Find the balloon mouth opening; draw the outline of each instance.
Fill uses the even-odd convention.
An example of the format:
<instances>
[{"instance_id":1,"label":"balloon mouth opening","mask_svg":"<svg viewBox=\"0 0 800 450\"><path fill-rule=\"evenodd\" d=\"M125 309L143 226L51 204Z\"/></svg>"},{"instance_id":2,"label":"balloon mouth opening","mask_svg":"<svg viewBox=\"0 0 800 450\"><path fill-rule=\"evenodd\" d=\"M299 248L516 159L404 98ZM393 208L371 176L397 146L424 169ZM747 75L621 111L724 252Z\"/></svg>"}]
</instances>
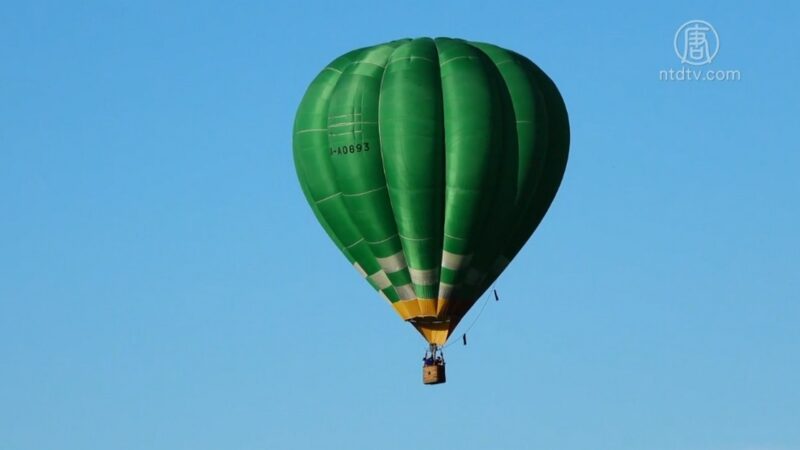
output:
<instances>
[{"instance_id":1,"label":"balloon mouth opening","mask_svg":"<svg viewBox=\"0 0 800 450\"><path fill-rule=\"evenodd\" d=\"M441 320L449 316L448 312L450 304L449 300L445 298L434 298L430 299L422 298L412 298L414 299L400 300L392 303L392 306L402 319L407 321L412 319L417 320L425 319L436 320Z\"/></svg>"},{"instance_id":2,"label":"balloon mouth opening","mask_svg":"<svg viewBox=\"0 0 800 450\"><path fill-rule=\"evenodd\" d=\"M447 319L443 320L435 317L420 317L409 319L408 322L412 324L428 343L433 344L440 345L440 346L445 344L451 332L454 327L451 327L451 320Z\"/></svg>"}]
</instances>

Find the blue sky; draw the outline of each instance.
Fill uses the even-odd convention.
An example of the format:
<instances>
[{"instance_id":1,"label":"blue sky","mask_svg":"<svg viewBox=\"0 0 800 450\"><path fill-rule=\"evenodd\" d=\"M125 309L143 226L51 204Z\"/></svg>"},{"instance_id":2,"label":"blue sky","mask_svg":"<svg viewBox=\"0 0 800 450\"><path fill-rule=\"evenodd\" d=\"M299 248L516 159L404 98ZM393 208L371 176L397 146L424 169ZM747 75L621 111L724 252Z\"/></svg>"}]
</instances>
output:
<instances>
[{"instance_id":1,"label":"blue sky","mask_svg":"<svg viewBox=\"0 0 800 450\"><path fill-rule=\"evenodd\" d=\"M30 2L4 5L0 27L0 450L93 449L454 449L800 450L800 207L798 118L800 65L797 35L800 11L796 3L674 1L579 4L516 2L133 2ZM470 346L448 348L448 384L428 388L420 383L421 338L383 303L348 265L315 222L297 185L291 160L291 123L304 88L327 62L350 49L402 37L451 36L496 43L531 57L556 81L566 101L572 124L572 150L563 185L543 225L496 285L503 301L489 304L470 334ZM730 82L659 82L658 70L681 67L672 47L674 31L690 18L708 20L719 33L721 49L711 68L740 70L742 80Z\"/></svg>"}]
</instances>

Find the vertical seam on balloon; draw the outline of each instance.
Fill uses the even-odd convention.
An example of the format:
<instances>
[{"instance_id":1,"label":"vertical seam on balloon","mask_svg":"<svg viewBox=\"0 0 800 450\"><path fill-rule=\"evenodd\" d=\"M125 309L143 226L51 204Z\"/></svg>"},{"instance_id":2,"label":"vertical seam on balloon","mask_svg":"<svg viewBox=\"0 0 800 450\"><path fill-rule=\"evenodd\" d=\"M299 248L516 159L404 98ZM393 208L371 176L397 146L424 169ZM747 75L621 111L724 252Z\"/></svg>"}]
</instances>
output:
<instances>
[{"instance_id":1,"label":"vertical seam on balloon","mask_svg":"<svg viewBox=\"0 0 800 450\"><path fill-rule=\"evenodd\" d=\"M419 40L412 40L396 48L389 57L381 82L381 93L379 101L379 114L384 110L384 104L385 98L383 94L385 86L386 78L392 64L398 61L405 60L411 61L418 60L424 60L434 64L436 72L434 83L440 83L440 79L437 59L436 63L431 59L421 56L416 56L412 54L395 58L399 54L395 52L401 47L409 48L405 45L415 42L430 42L433 46L434 42L428 38L423 38ZM400 224L403 218L403 211L394 204L390 194L390 206L392 210L393 219L398 230L398 234L401 238L400 243L404 258L408 261L409 242L404 241L403 236L399 234ZM387 160L385 157L384 138L383 133L385 130L381 129L381 125L382 121L379 115L379 133L381 137L381 146L382 166L388 187L389 179L387 169ZM413 283L414 279L410 270L406 268L409 273ZM441 91L441 87L439 84L438 88L439 94ZM438 110L435 114L441 114Z\"/></svg>"},{"instance_id":2,"label":"vertical seam on balloon","mask_svg":"<svg viewBox=\"0 0 800 450\"><path fill-rule=\"evenodd\" d=\"M452 57L444 61L440 66L441 67L452 61L459 59L468 59L476 62L476 75L480 72L478 76L485 77L487 94L489 97L486 104L488 116L486 125L488 129L488 143L493 148L498 146L502 147L502 140L505 136L499 134L497 128L502 126L502 121L498 119L498 115L504 114L502 103L498 100L500 87L496 68L489 57L479 48L468 42L462 42L464 49L469 51L467 55ZM480 192L473 205L476 210L476 215L471 219L475 221L476 228L471 230L469 235L460 237L460 240L467 242L466 252L470 254L475 252L482 246L476 238L490 224L492 202L497 194L501 167L500 162L493 161L493 167L483 167L483 173L487 176L491 176L493 179L483 180L491 183L492 189L488 192ZM464 266L457 268L458 277L462 277L469 268L470 262L465 262ZM461 302L470 302L471 292L463 292L459 294ZM447 267L443 257L442 264L443 269ZM445 237L450 234L445 231ZM443 246L443 255L446 251ZM486 157L494 157L487 154Z\"/></svg>"},{"instance_id":3,"label":"vertical seam on balloon","mask_svg":"<svg viewBox=\"0 0 800 450\"><path fill-rule=\"evenodd\" d=\"M392 238L399 237L399 228L397 220L397 214L388 191L388 180L386 172L386 161L384 157L383 137L383 133L381 129L381 124L380 113L382 109L384 84L388 70L388 66L391 64L393 55L402 47L414 40L409 40L394 47L388 56L382 73L378 91L378 117L377 122L378 146L381 159L381 169L383 173L384 180L389 206L391 213L391 219L397 232ZM400 251L403 259L406 260L405 249L403 245L402 240L398 240L400 247ZM394 286L400 296L399 286ZM408 272L407 266L400 271Z\"/></svg>"},{"instance_id":4,"label":"vertical seam on balloon","mask_svg":"<svg viewBox=\"0 0 800 450\"><path fill-rule=\"evenodd\" d=\"M442 55L439 46L440 38L433 39L437 58L439 91L442 96L441 107L438 122L440 128L441 148L442 155L440 155L442 163L440 168L441 172L439 178L441 182L441 186L439 186L441 215L440 232L441 238L439 242L439 263L440 271L443 260L442 255L446 235L445 231L446 215L446 196L447 182L446 178L448 161L447 160L447 142L446 137L447 131L445 125L444 88L441 69L442 65ZM437 284L437 288L440 293L442 283L440 278ZM437 298L442 298L440 294Z\"/></svg>"}]
</instances>

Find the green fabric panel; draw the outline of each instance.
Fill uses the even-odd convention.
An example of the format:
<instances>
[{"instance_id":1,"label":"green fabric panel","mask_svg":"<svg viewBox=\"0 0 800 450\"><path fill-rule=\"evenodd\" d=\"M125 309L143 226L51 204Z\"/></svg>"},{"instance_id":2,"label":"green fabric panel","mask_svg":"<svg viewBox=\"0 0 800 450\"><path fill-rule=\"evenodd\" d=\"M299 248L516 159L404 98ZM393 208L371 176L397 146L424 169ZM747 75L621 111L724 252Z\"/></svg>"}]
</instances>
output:
<instances>
[{"instance_id":1,"label":"green fabric panel","mask_svg":"<svg viewBox=\"0 0 800 450\"><path fill-rule=\"evenodd\" d=\"M382 159L381 137L379 131L378 120L381 82L389 58L396 48L407 41L396 41L367 49L353 62L343 70L331 96L328 106L328 156L337 182L342 192L342 197L347 213L361 234L370 251L386 273L395 289L411 284L410 275L403 257L402 247L388 193ZM398 292L407 292L400 299L413 298L413 289Z\"/></svg>"},{"instance_id":2,"label":"green fabric panel","mask_svg":"<svg viewBox=\"0 0 800 450\"><path fill-rule=\"evenodd\" d=\"M385 289L380 290L388 300L393 303L399 300L400 300L394 287L393 286Z\"/></svg>"},{"instance_id":3,"label":"green fabric panel","mask_svg":"<svg viewBox=\"0 0 800 450\"><path fill-rule=\"evenodd\" d=\"M300 180L301 188L315 216L322 226L327 235L333 240L335 244L346 257L351 264L355 262L354 258L348 249L343 244L325 217L319 210L304 180L305 176L299 172L299 165L297 160L295 160L295 165L298 170L298 177Z\"/></svg>"},{"instance_id":4,"label":"green fabric panel","mask_svg":"<svg viewBox=\"0 0 800 450\"><path fill-rule=\"evenodd\" d=\"M383 77L380 94L379 123L383 163L392 209L407 263L411 268L438 272L441 263L444 183L444 157L442 97L437 51L433 39L423 38L406 43L397 48L390 58ZM414 283L417 296L421 298L435 298L438 291L438 273L424 285Z\"/></svg>"},{"instance_id":5,"label":"green fabric panel","mask_svg":"<svg viewBox=\"0 0 800 450\"><path fill-rule=\"evenodd\" d=\"M332 164L348 213L376 257L387 257L402 251L387 191L380 152L381 146L378 128L378 105L381 80L386 63L395 45L380 45L366 50L360 60L348 66L341 75L329 103L328 116L329 160Z\"/></svg>"},{"instance_id":6,"label":"green fabric panel","mask_svg":"<svg viewBox=\"0 0 800 450\"><path fill-rule=\"evenodd\" d=\"M478 289L482 292L489 287L524 245L538 226L552 203L561 181L567 162L569 143L569 124L565 105L557 89L550 79L534 64L526 58L511 51L517 64L524 69L530 85L534 90L536 102L534 113L533 127L520 127L520 141L524 139L522 130L533 135L528 176L521 175L517 205L518 213L509 228L508 238L502 246L502 257L495 262L489 275Z\"/></svg>"},{"instance_id":7,"label":"green fabric panel","mask_svg":"<svg viewBox=\"0 0 800 450\"><path fill-rule=\"evenodd\" d=\"M458 283L458 276L460 271L456 271L442 266L440 275L441 283L449 284L454 285Z\"/></svg>"},{"instance_id":8,"label":"green fabric panel","mask_svg":"<svg viewBox=\"0 0 800 450\"><path fill-rule=\"evenodd\" d=\"M514 53L490 44L472 43L485 52L499 70L512 108L511 112L506 111L504 121L506 132L505 146L509 147L513 155L509 154L503 167L492 216L494 220L484 233L485 237L484 244L471 265L483 277L466 296L469 300L476 301L500 274L494 268L498 260L502 256L505 244L513 233L508 233L530 213L529 205L543 170L543 163L547 148L547 112L542 94L533 81L528 66ZM522 230L517 234L524 234L528 230Z\"/></svg>"},{"instance_id":9,"label":"green fabric panel","mask_svg":"<svg viewBox=\"0 0 800 450\"><path fill-rule=\"evenodd\" d=\"M437 38L442 85L445 144L445 192L444 251L460 255L469 255L474 252L481 238L480 232L485 222L497 179L499 163L496 153L500 145L501 134L499 125L501 104L484 54L464 41L444 38ZM462 275L465 268L457 268Z\"/></svg>"},{"instance_id":10,"label":"green fabric panel","mask_svg":"<svg viewBox=\"0 0 800 450\"><path fill-rule=\"evenodd\" d=\"M542 175L544 159L547 151L548 115L543 95L532 79L528 65L517 54L490 44L480 43L472 44L483 50L492 60L499 70L509 94L513 109L516 145L516 185L513 202L513 223L525 214L524 206L528 204Z\"/></svg>"},{"instance_id":11,"label":"green fabric panel","mask_svg":"<svg viewBox=\"0 0 800 450\"><path fill-rule=\"evenodd\" d=\"M399 271L386 274L393 286L403 286L411 283L410 276L408 270Z\"/></svg>"},{"instance_id":12,"label":"green fabric panel","mask_svg":"<svg viewBox=\"0 0 800 450\"><path fill-rule=\"evenodd\" d=\"M359 57L363 50L356 50L336 59L317 76L311 84L301 102L296 115L294 129L293 150L296 169L304 191L315 215L324 218L323 227L328 227L330 233L337 237L337 244L351 261L357 262L367 274L374 274L381 268L365 244L361 234L347 213L330 161L327 131L328 111L328 102L344 68L349 65Z\"/></svg>"},{"instance_id":13,"label":"green fabric panel","mask_svg":"<svg viewBox=\"0 0 800 450\"><path fill-rule=\"evenodd\" d=\"M520 61L527 67L530 78L540 90L546 105L548 137L547 142L547 151L544 159L541 177L532 193L524 214L511 230L509 242L505 245L504 254L506 259L511 260L528 240L540 223L550 206L560 185L567 164L569 145L569 122L566 107L556 86L546 74L528 59L518 55Z\"/></svg>"},{"instance_id":14,"label":"green fabric panel","mask_svg":"<svg viewBox=\"0 0 800 450\"><path fill-rule=\"evenodd\" d=\"M481 238L471 261L467 279L461 293L464 301L473 301L483 292L474 290L488 273L491 265L501 253L500 243L505 240L515 212L515 198L517 191L519 152L516 115L513 101L515 97L525 96L526 92L519 92L518 86L520 74L506 67L511 58L507 51L498 48L488 49L478 44L470 43L481 51L481 56L488 68L494 95L499 101L500 107L498 111L499 121L496 129L500 134L500 141L494 149L493 156L500 164L499 172L491 201L486 225L481 232ZM521 103L525 100L516 99ZM506 75L510 70L511 76Z\"/></svg>"},{"instance_id":15,"label":"green fabric panel","mask_svg":"<svg viewBox=\"0 0 800 450\"><path fill-rule=\"evenodd\" d=\"M413 287L416 294L418 298L427 299L434 299L438 297L439 285L438 279L435 284L424 284L413 283Z\"/></svg>"}]
</instances>

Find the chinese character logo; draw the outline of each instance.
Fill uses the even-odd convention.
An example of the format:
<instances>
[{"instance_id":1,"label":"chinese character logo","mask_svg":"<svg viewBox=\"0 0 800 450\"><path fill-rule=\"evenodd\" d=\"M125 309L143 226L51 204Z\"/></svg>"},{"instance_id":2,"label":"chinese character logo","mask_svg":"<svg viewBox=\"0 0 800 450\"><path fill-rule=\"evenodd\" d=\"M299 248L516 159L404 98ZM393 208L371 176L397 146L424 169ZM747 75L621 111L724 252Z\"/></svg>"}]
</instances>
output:
<instances>
[{"instance_id":1,"label":"chinese character logo","mask_svg":"<svg viewBox=\"0 0 800 450\"><path fill-rule=\"evenodd\" d=\"M719 50L719 39L716 31L710 23L702 20L691 20L680 26L676 32L674 39L674 47L676 54L680 59L682 63L693 65L702 65L710 63L715 57Z\"/></svg>"}]
</instances>

